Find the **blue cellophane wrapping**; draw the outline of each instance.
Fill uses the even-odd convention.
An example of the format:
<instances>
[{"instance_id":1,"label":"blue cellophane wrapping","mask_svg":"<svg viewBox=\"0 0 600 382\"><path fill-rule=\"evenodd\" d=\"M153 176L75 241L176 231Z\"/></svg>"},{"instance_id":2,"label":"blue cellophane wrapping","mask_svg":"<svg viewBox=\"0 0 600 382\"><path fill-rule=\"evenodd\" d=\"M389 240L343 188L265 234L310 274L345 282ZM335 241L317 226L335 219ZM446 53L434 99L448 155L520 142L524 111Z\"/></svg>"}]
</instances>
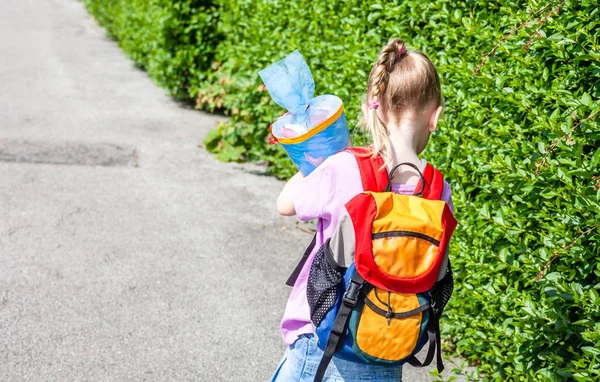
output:
<instances>
[{"instance_id":1,"label":"blue cellophane wrapping","mask_svg":"<svg viewBox=\"0 0 600 382\"><path fill-rule=\"evenodd\" d=\"M349 140L349 132L343 111L335 120L331 119L342 107L342 100L332 95L324 95L313 98L315 85L310 69L299 52L295 51L283 59L258 73L261 77L271 96L276 103L289 111L273 123L271 127L274 136L279 139L292 138L299 143L281 144L298 169L306 176L310 173L329 156L345 149ZM313 128L323 129L308 139L302 137L310 135Z\"/></svg>"}]
</instances>

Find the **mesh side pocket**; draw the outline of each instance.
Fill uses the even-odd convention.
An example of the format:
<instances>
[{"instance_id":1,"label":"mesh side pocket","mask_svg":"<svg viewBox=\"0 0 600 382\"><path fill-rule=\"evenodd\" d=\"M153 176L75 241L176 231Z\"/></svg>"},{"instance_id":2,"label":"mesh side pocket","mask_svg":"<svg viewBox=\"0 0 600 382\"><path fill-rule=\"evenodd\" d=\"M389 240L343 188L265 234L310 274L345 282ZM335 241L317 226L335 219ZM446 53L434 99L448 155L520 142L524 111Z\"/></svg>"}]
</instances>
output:
<instances>
[{"instance_id":1,"label":"mesh side pocket","mask_svg":"<svg viewBox=\"0 0 600 382\"><path fill-rule=\"evenodd\" d=\"M310 309L311 316L311 320L315 326L319 325L327 313L335 304L338 297L340 285L342 284L342 275L345 269L334 262L330 255L329 248L329 240L317 251L309 273L307 285L307 298Z\"/></svg>"},{"instance_id":2,"label":"mesh side pocket","mask_svg":"<svg viewBox=\"0 0 600 382\"><path fill-rule=\"evenodd\" d=\"M448 261L448 265L447 267L445 276L438 282L437 291L439 300L441 304L441 312L445 307L450 299L454 288L453 276L450 261Z\"/></svg>"}]
</instances>

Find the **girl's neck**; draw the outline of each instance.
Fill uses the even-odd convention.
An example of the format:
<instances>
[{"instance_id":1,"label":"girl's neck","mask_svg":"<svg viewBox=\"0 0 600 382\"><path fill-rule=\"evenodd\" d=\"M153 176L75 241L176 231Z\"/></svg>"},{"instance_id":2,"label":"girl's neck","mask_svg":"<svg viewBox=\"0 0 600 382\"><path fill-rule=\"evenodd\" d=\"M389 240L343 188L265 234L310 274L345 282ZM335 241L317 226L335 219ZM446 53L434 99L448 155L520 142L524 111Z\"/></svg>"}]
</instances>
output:
<instances>
[{"instance_id":1,"label":"girl's neck","mask_svg":"<svg viewBox=\"0 0 600 382\"><path fill-rule=\"evenodd\" d=\"M418 163L420 161L418 157L420 145L421 145L420 137L414 133L417 130L410 126L403 126L396 128L391 128L389 131L389 137L393 151L394 165L404 162Z\"/></svg>"},{"instance_id":2,"label":"girl's neck","mask_svg":"<svg viewBox=\"0 0 600 382\"><path fill-rule=\"evenodd\" d=\"M392 163L387 166L389 171L400 163L411 163L420 168L421 166L421 161L418 156L421 150L423 138L416 132L424 130L418 126L406 123L399 126L389 126L389 137L392 148ZM413 169L407 166L403 166L394 173L392 182L402 184L416 184L419 179L418 173Z\"/></svg>"}]
</instances>

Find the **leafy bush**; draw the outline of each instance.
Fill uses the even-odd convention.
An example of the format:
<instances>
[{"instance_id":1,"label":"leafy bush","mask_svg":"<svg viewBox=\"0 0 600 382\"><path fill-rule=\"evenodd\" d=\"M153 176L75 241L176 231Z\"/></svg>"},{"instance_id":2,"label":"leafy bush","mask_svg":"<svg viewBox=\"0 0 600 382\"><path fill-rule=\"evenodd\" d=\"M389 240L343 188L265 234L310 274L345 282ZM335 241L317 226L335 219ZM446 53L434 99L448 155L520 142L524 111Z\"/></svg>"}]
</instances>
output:
<instances>
[{"instance_id":1,"label":"leafy bush","mask_svg":"<svg viewBox=\"0 0 600 382\"><path fill-rule=\"evenodd\" d=\"M89 10L119 44L122 49L161 86L167 88L172 95L183 102L195 99L199 82L204 80L212 62L217 41L219 37L216 31L216 21L218 14L211 0L84 0Z\"/></svg>"},{"instance_id":2,"label":"leafy bush","mask_svg":"<svg viewBox=\"0 0 600 382\"><path fill-rule=\"evenodd\" d=\"M479 365L479 370L490 380L587 381L600 379L600 135L597 122L600 93L599 11L596 0L519 1L515 2L473 0L461 1L440 0L435 2L334 0L325 2L266 0L215 0L216 8L206 4L197 8L213 19L217 8L218 25L198 15L200 34L193 41L214 42L216 34L223 36L215 46L204 46L194 59L194 77L178 77L185 72L185 60L170 62L173 52L192 49L196 42L182 42L185 31L167 47L160 24L141 17L141 2L87 0L91 11L114 35L135 60L151 72L158 47L166 52L162 66L172 64L175 69L158 81L175 93L194 95L199 108L224 111L232 118L206 137L206 147L224 160L267 160L273 173L286 178L295 170L279 146L268 145L268 126L283 110L271 101L256 72L297 48L302 52L314 74L318 94L332 93L342 97L350 125L357 123L360 100L365 88L368 72L380 46L391 37L402 37L411 49L425 50L440 71L447 110L439 133L432 139L424 156L444 172L451 184L460 225L453 242L453 264L457 286L443 329L457 351ZM148 2L147 14L174 12L165 2ZM190 12L178 14L189 29L193 5L188 1ZM365 138L354 130L355 143ZM132 25L145 25L145 32ZM212 61L212 69L201 72Z\"/></svg>"}]
</instances>

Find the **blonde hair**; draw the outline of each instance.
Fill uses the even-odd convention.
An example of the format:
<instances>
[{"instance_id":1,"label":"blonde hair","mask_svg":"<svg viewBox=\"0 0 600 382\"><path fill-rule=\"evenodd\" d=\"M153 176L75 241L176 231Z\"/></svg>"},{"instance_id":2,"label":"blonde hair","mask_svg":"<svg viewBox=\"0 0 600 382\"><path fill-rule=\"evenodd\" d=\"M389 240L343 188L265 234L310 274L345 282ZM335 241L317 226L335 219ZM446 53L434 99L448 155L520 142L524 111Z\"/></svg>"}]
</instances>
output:
<instances>
[{"instance_id":1,"label":"blonde hair","mask_svg":"<svg viewBox=\"0 0 600 382\"><path fill-rule=\"evenodd\" d=\"M393 111L399 118L406 110L418 110L430 105L438 107L442 105L442 98L439 77L434 65L424 53L417 51L407 51L404 42L398 38L394 38L379 51L379 56L370 73L368 82L367 97L368 110L362 121L367 131L371 133L373 140L373 155L381 154L386 165L393 161L391 142L388 136L387 126L382 122L377 113L377 107L381 108L387 112Z\"/></svg>"}]
</instances>

